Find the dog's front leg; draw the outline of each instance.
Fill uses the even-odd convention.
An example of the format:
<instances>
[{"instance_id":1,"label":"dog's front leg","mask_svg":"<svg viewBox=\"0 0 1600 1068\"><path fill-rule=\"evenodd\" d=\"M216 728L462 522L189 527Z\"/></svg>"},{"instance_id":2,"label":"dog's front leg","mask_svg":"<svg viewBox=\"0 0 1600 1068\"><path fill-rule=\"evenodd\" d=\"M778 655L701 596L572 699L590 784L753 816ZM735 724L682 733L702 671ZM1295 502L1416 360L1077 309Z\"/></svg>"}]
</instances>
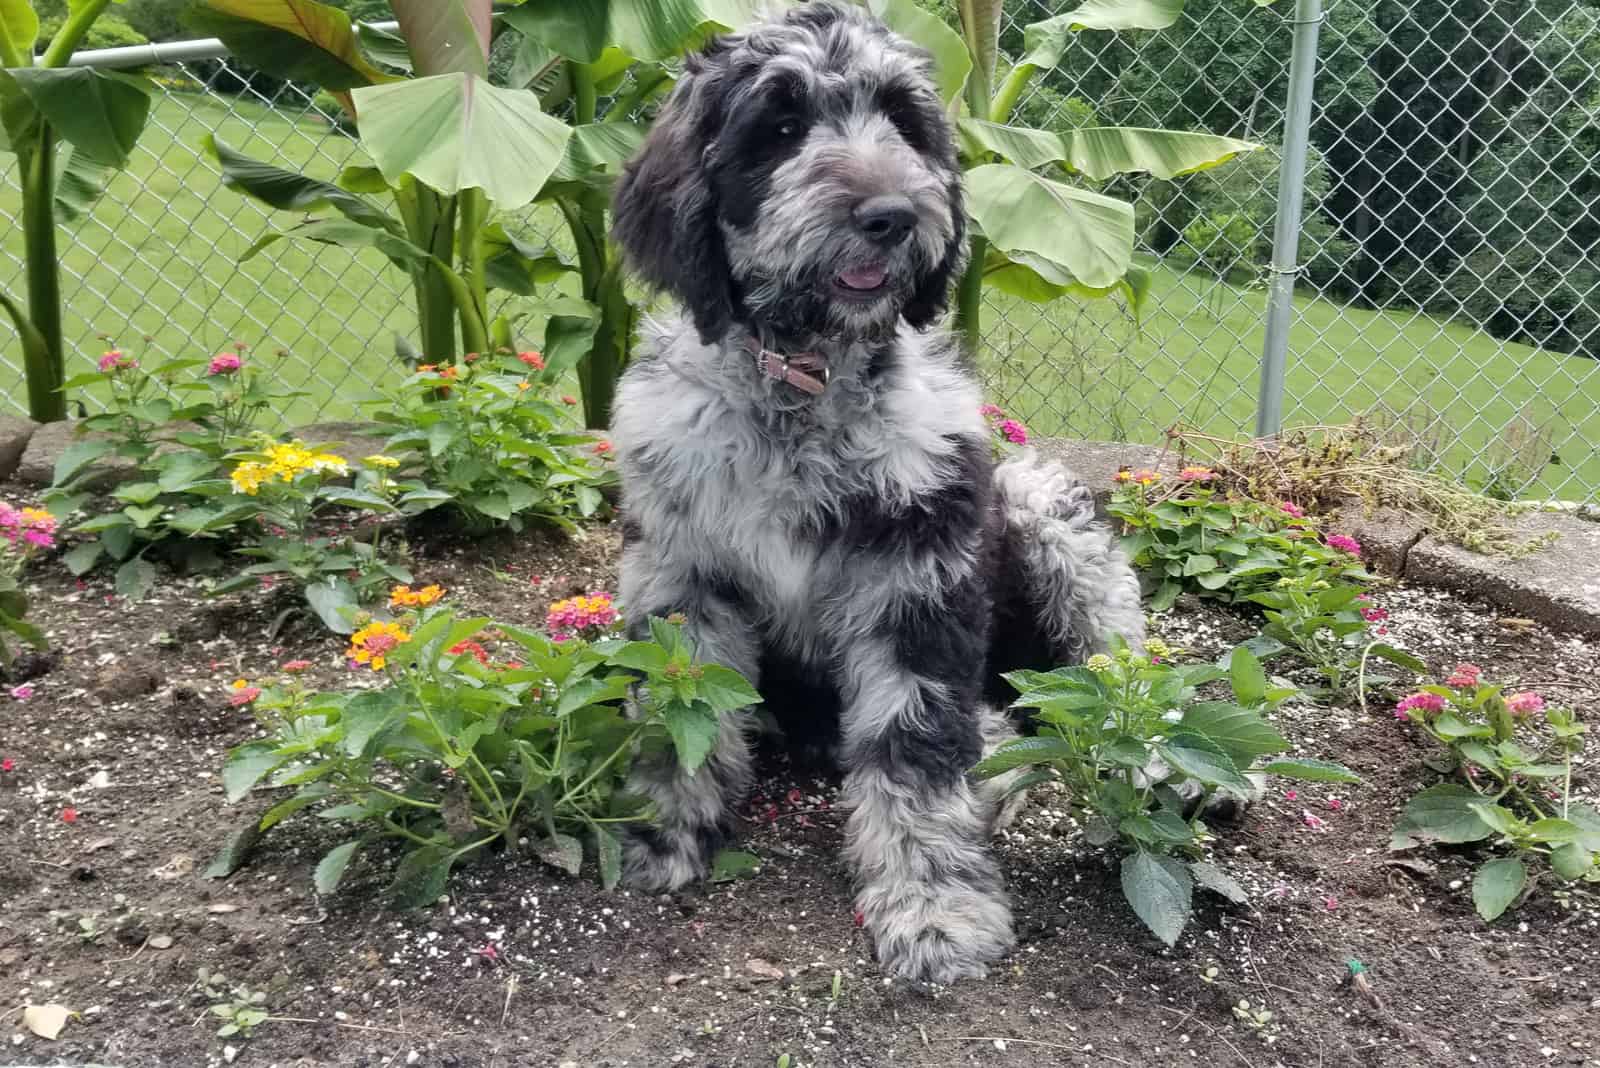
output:
<instances>
[{"instance_id":1,"label":"dog's front leg","mask_svg":"<svg viewBox=\"0 0 1600 1068\"><path fill-rule=\"evenodd\" d=\"M853 808L848 823L846 849L858 883L857 906L875 940L880 963L892 974L939 983L986 975L986 965L1005 954L1013 943L1010 909L996 862L987 846L991 812L965 774L981 753L980 720L972 701L975 686L959 676L981 670L981 661L920 671L906 662L904 637L854 643L847 655L845 730L846 800ZM952 617L947 625L958 627L969 621Z\"/></svg>"},{"instance_id":2,"label":"dog's front leg","mask_svg":"<svg viewBox=\"0 0 1600 1068\"><path fill-rule=\"evenodd\" d=\"M722 717L717 742L703 764L691 774L681 766L674 751L657 749L640 753L630 773L626 790L653 801L656 815L654 824L630 828L624 843L624 882L651 891L672 890L708 875L713 857L731 831L733 808L748 790L751 773L746 714L739 711ZM626 556L622 591L629 610L627 633L632 640L649 640L649 616L685 615L684 632L695 647L697 661L717 663L740 672L754 685L758 685L759 651L755 634L735 604L689 582L677 588L664 582L663 569L629 568Z\"/></svg>"}]
</instances>

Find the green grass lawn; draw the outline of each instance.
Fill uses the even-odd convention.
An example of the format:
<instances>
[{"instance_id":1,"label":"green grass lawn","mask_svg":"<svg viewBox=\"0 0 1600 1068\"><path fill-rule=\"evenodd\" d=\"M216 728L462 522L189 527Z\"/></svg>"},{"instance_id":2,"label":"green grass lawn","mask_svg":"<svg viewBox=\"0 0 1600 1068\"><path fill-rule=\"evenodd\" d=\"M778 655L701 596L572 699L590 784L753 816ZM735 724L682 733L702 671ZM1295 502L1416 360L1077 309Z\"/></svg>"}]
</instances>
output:
<instances>
[{"instance_id":1,"label":"green grass lawn","mask_svg":"<svg viewBox=\"0 0 1600 1068\"><path fill-rule=\"evenodd\" d=\"M198 147L208 131L249 155L330 180L348 162L365 162L356 144L323 126L238 100L185 94L159 97L130 169L119 175L89 217L62 227L70 375L92 368L108 333L133 354L208 355L238 340L258 351L289 350L283 377L313 394L285 414L285 421L347 416L393 366L393 336L416 331L407 279L378 254L282 242L243 266L236 257L269 227L287 227L296 217L270 211L222 187L214 165ZM1063 302L1042 308L993 292L986 310L984 368L991 394L1040 432L1155 442L1163 429L1179 421L1227 435L1250 431L1253 424L1265 294L1153 265L1154 287L1138 331L1114 302ZM1413 313L1361 311L1301 296L1292 333L1286 417L1290 424L1341 421L1383 405L1436 439L1445 468L1481 482L1490 473L1507 426L1525 418L1551 427L1550 448L1562 463L1545 467L1534 491L1582 498L1600 484L1600 363L1497 341L1474 330ZM21 233L11 224L0 242L0 285L21 296ZM14 219L19 207L13 166L0 190L0 211ZM559 218L552 212L530 216L521 228L546 235L559 233ZM0 352L16 361L14 337L0 324ZM22 382L14 377L4 393L14 407L23 404Z\"/></svg>"}]
</instances>

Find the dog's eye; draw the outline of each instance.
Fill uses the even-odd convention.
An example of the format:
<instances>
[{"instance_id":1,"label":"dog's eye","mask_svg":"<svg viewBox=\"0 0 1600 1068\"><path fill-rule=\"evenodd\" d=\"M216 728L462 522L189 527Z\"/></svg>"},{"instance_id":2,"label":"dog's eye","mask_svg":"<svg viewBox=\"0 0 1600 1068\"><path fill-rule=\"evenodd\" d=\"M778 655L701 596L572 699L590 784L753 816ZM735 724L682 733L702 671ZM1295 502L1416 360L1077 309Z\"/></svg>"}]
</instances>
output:
<instances>
[{"instance_id":1,"label":"dog's eye","mask_svg":"<svg viewBox=\"0 0 1600 1068\"><path fill-rule=\"evenodd\" d=\"M779 122L775 128L775 133L779 138L787 140L798 136L801 131L801 123L795 119L786 119Z\"/></svg>"}]
</instances>

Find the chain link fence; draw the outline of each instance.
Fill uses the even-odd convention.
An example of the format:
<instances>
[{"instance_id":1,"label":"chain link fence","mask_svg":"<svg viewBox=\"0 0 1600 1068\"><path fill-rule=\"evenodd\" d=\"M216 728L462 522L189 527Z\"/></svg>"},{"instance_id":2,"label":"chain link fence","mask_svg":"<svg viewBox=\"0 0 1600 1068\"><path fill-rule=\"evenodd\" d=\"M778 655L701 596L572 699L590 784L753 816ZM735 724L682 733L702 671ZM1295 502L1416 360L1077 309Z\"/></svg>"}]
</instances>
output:
<instances>
[{"instance_id":1,"label":"chain link fence","mask_svg":"<svg viewBox=\"0 0 1600 1068\"><path fill-rule=\"evenodd\" d=\"M1371 0L1334 0L1320 28L1296 294L1289 337L1284 415L1288 426L1365 419L1411 447L1415 461L1498 494L1591 498L1600 483L1600 265L1600 10L1589 0L1389 4ZM1175 28L1155 34L1079 33L1059 68L1036 80L1018 107L1017 123L1054 129L1110 124L1212 131L1255 140L1266 147L1215 170L1170 181L1115 179L1105 190L1136 203L1138 262L1151 272L1152 289L1137 320L1119 301L1028 303L993 290L986 292L984 377L991 396L1039 432L1151 443L1176 424L1231 436L1249 433L1255 419L1293 11L1242 3L1193 5ZM311 393L285 419L344 418L395 367L391 338L416 329L407 280L378 254L279 242L242 265L238 259L263 231L291 220L225 189L201 142L208 132L249 155L330 180L360 155L330 100L232 68L225 55L186 48L184 60L162 68L149 126L127 171L115 176L89 216L65 224L63 288L71 375L90 368L110 335L124 350L156 356L199 355L239 342L281 359L280 375ZM0 189L0 286L23 289L16 166L8 157ZM1024 25L1058 13L1054 0L1009 1L1001 48L1021 55ZM0 325L4 403L20 411L24 399L13 334ZM521 223L537 239L559 245L559 220L533 211Z\"/></svg>"}]
</instances>

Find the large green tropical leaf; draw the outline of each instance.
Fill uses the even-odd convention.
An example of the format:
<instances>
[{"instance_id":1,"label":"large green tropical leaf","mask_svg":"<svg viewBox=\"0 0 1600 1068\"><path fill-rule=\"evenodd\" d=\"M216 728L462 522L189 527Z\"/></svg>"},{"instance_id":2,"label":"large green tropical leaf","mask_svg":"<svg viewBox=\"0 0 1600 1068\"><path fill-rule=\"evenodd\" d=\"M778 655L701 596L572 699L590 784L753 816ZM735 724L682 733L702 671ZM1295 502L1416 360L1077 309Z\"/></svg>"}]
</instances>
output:
<instances>
[{"instance_id":1,"label":"large green tropical leaf","mask_svg":"<svg viewBox=\"0 0 1600 1068\"><path fill-rule=\"evenodd\" d=\"M347 14L337 8L310 0L203 0L186 15L189 25L200 33L221 39L231 53L248 64L281 78L312 82L334 92L395 80L366 60Z\"/></svg>"},{"instance_id":2,"label":"large green tropical leaf","mask_svg":"<svg viewBox=\"0 0 1600 1068\"><path fill-rule=\"evenodd\" d=\"M597 177L606 181L614 180L623 164L630 158L642 143L649 129L643 124L624 122L605 122L579 125L573 128L562 159L550 176L540 198L560 192L570 183L583 181L594 182Z\"/></svg>"},{"instance_id":3,"label":"large green tropical leaf","mask_svg":"<svg viewBox=\"0 0 1600 1068\"><path fill-rule=\"evenodd\" d=\"M1067 13L1027 26L1024 33L1025 55L1020 63L1043 68L1053 68L1059 61L1073 32L1085 29L1112 30L1153 29L1158 30L1170 27L1182 15L1184 0L1087 0L1082 5Z\"/></svg>"},{"instance_id":4,"label":"large green tropical leaf","mask_svg":"<svg viewBox=\"0 0 1600 1068\"><path fill-rule=\"evenodd\" d=\"M1069 271L1041 256L1023 251L1008 255L989 245L986 250L983 279L985 284L1034 303L1048 303L1069 295L1096 300L1118 293L1124 297L1137 319L1140 315L1151 288L1152 277L1148 271L1132 264L1121 279L1109 287L1091 287L1076 281Z\"/></svg>"},{"instance_id":5,"label":"large green tropical leaf","mask_svg":"<svg viewBox=\"0 0 1600 1068\"><path fill-rule=\"evenodd\" d=\"M1114 286L1125 277L1131 262L1134 233L1134 212L1130 203L1056 182L1011 164L988 164L967 173L968 203L972 216L992 245L1013 259L1018 253L1034 253L1065 269L1077 282L1097 289Z\"/></svg>"},{"instance_id":6,"label":"large green tropical leaf","mask_svg":"<svg viewBox=\"0 0 1600 1068\"><path fill-rule=\"evenodd\" d=\"M1163 180L1217 167L1241 154L1260 150L1260 144L1212 134L1130 127L1087 127L1067 131L1061 136L1067 152L1066 162L1073 169L1099 182L1116 174L1145 172Z\"/></svg>"},{"instance_id":7,"label":"large green tropical leaf","mask_svg":"<svg viewBox=\"0 0 1600 1068\"><path fill-rule=\"evenodd\" d=\"M1032 170L1067 159L1067 148L1061 136L1050 131L1001 124L965 117L959 120L958 129L966 154L975 157L990 153L1021 167Z\"/></svg>"},{"instance_id":8,"label":"large green tropical leaf","mask_svg":"<svg viewBox=\"0 0 1600 1068\"><path fill-rule=\"evenodd\" d=\"M353 94L360 115L363 143L387 181L395 185L407 174L440 193L452 195L469 188L480 188L501 210L512 210L530 203L562 160L572 128L540 111L533 93L500 89L477 77L460 72L356 89Z\"/></svg>"},{"instance_id":9,"label":"large green tropical leaf","mask_svg":"<svg viewBox=\"0 0 1600 1068\"><path fill-rule=\"evenodd\" d=\"M226 187L259 200L277 209L310 212L326 207L332 207L348 219L366 226L383 228L395 233L403 232L400 223L366 200L336 185L318 180L244 156L213 135L207 134L202 141L203 147L221 166L223 183Z\"/></svg>"},{"instance_id":10,"label":"large green tropical leaf","mask_svg":"<svg viewBox=\"0 0 1600 1068\"><path fill-rule=\"evenodd\" d=\"M401 33L408 46L415 73L424 76L461 72L488 78L487 59L489 5L487 0L391 0L391 5L400 24Z\"/></svg>"},{"instance_id":11,"label":"large green tropical leaf","mask_svg":"<svg viewBox=\"0 0 1600 1068\"><path fill-rule=\"evenodd\" d=\"M402 267L422 266L433 261L430 253L404 238L384 229L364 225L346 219L333 218L310 220L289 230L269 232L258 239L239 257L241 262L252 258L271 244L286 238L302 239L354 249L374 248L382 252L395 264Z\"/></svg>"},{"instance_id":12,"label":"large green tropical leaf","mask_svg":"<svg viewBox=\"0 0 1600 1068\"><path fill-rule=\"evenodd\" d=\"M959 19L975 70L974 76L979 78L985 93L990 92L998 55L998 44L1003 8L1003 0L958 0Z\"/></svg>"},{"instance_id":13,"label":"large green tropical leaf","mask_svg":"<svg viewBox=\"0 0 1600 1068\"><path fill-rule=\"evenodd\" d=\"M65 145L57 152L56 163L55 209L57 221L72 222L86 213L101 194L112 170L109 166L92 160L87 153L75 146Z\"/></svg>"},{"instance_id":14,"label":"large green tropical leaf","mask_svg":"<svg viewBox=\"0 0 1600 1068\"><path fill-rule=\"evenodd\" d=\"M83 67L71 68L29 67L9 72L16 86L63 140L75 146L89 161L114 168L124 167L146 123L150 107L149 86L140 78Z\"/></svg>"},{"instance_id":15,"label":"large green tropical leaf","mask_svg":"<svg viewBox=\"0 0 1600 1068\"><path fill-rule=\"evenodd\" d=\"M39 21L30 0L0 0L0 57L6 66L22 66L31 61L39 27Z\"/></svg>"},{"instance_id":16,"label":"large green tropical leaf","mask_svg":"<svg viewBox=\"0 0 1600 1068\"><path fill-rule=\"evenodd\" d=\"M713 33L734 29L752 20L763 6L761 0L526 0L518 6L501 13L498 17L524 35L564 57L586 63L597 61L607 46L613 44L632 57L645 60L666 59L698 45Z\"/></svg>"},{"instance_id":17,"label":"large green tropical leaf","mask_svg":"<svg viewBox=\"0 0 1600 1068\"><path fill-rule=\"evenodd\" d=\"M949 102L959 95L973 69L972 57L962 36L940 18L918 6L910 0L864 0L866 6L890 28L928 51L933 59L935 80L942 97Z\"/></svg>"}]
</instances>

